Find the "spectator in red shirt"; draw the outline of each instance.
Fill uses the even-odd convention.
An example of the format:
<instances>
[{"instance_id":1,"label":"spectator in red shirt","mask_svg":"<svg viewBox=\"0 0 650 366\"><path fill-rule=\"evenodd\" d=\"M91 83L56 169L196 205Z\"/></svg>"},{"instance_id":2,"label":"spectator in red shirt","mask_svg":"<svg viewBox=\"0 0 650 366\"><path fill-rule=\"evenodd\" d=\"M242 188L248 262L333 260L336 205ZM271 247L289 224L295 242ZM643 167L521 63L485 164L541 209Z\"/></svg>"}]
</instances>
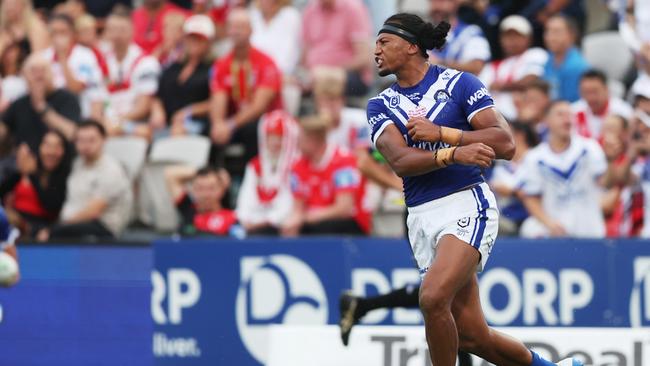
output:
<instances>
[{"instance_id":1,"label":"spectator in red shirt","mask_svg":"<svg viewBox=\"0 0 650 366\"><path fill-rule=\"evenodd\" d=\"M343 67L347 72L346 95L359 96L365 95L372 80L371 60L370 56L371 24L370 17L364 4L358 0L312 0L304 10L302 35L304 50L304 66L310 71L319 66L328 66Z\"/></svg>"},{"instance_id":2,"label":"spectator in red shirt","mask_svg":"<svg viewBox=\"0 0 650 366\"><path fill-rule=\"evenodd\" d=\"M44 136L41 142L36 157L25 143L18 148L16 156L16 170L7 176L0 184L0 196L12 218L12 224L31 237L39 230L54 223L63 205L66 193L66 181L70 172L72 151L63 134L55 130L49 130Z\"/></svg>"},{"instance_id":3,"label":"spectator in red shirt","mask_svg":"<svg viewBox=\"0 0 650 366\"><path fill-rule=\"evenodd\" d=\"M154 51L163 41L162 32L163 19L169 13L173 12L186 13L183 9L165 0L144 0L141 7L138 8L133 12L132 17L134 28L134 40L136 44L142 48L145 52L150 53Z\"/></svg>"},{"instance_id":4,"label":"spectator in red shirt","mask_svg":"<svg viewBox=\"0 0 650 366\"><path fill-rule=\"evenodd\" d=\"M213 78L211 82L212 99L210 115L212 128L211 137L216 144L221 145L232 143L243 143L245 148L244 159L249 160L257 154L257 122L264 113L282 108L281 92L282 82L282 74L270 57L251 46L250 40L252 33L250 18L246 9L235 9L230 12L228 20L228 34L233 43L233 51L220 60L216 62L213 68Z\"/></svg>"},{"instance_id":5,"label":"spectator in red shirt","mask_svg":"<svg viewBox=\"0 0 650 366\"><path fill-rule=\"evenodd\" d=\"M601 144L608 162L608 168L605 174L605 188L602 200L602 204L606 222L606 237L635 237L639 235L643 227L644 213L644 203L643 192L640 184L630 182L625 179L628 174L629 166L633 163L634 151L638 141L632 139L632 129L629 125L628 120L621 116L611 115L604 120L601 130Z\"/></svg>"},{"instance_id":6,"label":"spectator in red shirt","mask_svg":"<svg viewBox=\"0 0 650 366\"><path fill-rule=\"evenodd\" d=\"M234 211L223 208L221 202L230 186L230 177L224 169L203 168L199 170L188 166L170 166L165 171L165 177L170 194L175 203L181 217L180 233L184 235L193 235L202 233L222 236L229 235L231 229L237 220ZM191 180L190 188L186 191L185 186Z\"/></svg>"},{"instance_id":7,"label":"spectator in red shirt","mask_svg":"<svg viewBox=\"0 0 650 366\"><path fill-rule=\"evenodd\" d=\"M327 133L330 126L329 120L321 116L312 116L301 119L301 131L299 141L299 146L302 156L292 168L291 187L294 194L294 204L292 213L282 226L280 231L283 236L330 234L346 234L359 235L368 234L370 227L370 214L363 209L362 204L364 182L357 168L355 157L347 151L327 142Z\"/></svg>"}]
</instances>

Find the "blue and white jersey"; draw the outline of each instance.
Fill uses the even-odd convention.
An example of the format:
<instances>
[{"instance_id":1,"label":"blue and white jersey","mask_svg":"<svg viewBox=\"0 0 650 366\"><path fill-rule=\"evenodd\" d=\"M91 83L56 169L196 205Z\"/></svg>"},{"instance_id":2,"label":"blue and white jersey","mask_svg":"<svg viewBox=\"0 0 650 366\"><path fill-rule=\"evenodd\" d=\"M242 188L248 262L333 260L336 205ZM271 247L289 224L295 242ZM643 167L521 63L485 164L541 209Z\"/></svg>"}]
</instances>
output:
<instances>
[{"instance_id":1,"label":"blue and white jersey","mask_svg":"<svg viewBox=\"0 0 650 366\"><path fill-rule=\"evenodd\" d=\"M11 226L4 210L0 205L0 251L4 250L7 247L14 245L14 241L17 239L19 232Z\"/></svg>"},{"instance_id":2,"label":"blue and white jersey","mask_svg":"<svg viewBox=\"0 0 650 366\"><path fill-rule=\"evenodd\" d=\"M552 150L547 142L542 143L533 149L527 154L521 167L518 172L517 185L526 195L535 196L541 196L542 206L547 215L563 225L571 237L603 237L605 233L605 224L600 204L602 191L596 180L607 170L607 161L600 145L594 140L573 135L569 148L562 152L558 153Z\"/></svg>"},{"instance_id":3,"label":"blue and white jersey","mask_svg":"<svg viewBox=\"0 0 650 366\"><path fill-rule=\"evenodd\" d=\"M445 143L415 142L408 136L407 123L409 116L422 115L439 125L464 130L473 130L470 121L478 111L495 106L487 89L474 75L437 66L431 66L422 81L413 87L403 88L396 83L382 92L376 97L369 100L367 110L367 116L371 129L371 140L374 145L381 134L389 124L394 124L402 134L409 147L432 151L450 146ZM454 165L418 176L404 177L404 190L407 206L413 207L448 195L484 181L480 169L475 166Z\"/></svg>"},{"instance_id":4,"label":"blue and white jersey","mask_svg":"<svg viewBox=\"0 0 650 366\"><path fill-rule=\"evenodd\" d=\"M451 30L447 37L445 47L440 51L432 51L432 54L444 60L449 60L459 62L468 62L474 60L479 60L487 62L491 59L491 53L489 43L485 37L480 27L472 24L467 24L459 21Z\"/></svg>"}]
</instances>

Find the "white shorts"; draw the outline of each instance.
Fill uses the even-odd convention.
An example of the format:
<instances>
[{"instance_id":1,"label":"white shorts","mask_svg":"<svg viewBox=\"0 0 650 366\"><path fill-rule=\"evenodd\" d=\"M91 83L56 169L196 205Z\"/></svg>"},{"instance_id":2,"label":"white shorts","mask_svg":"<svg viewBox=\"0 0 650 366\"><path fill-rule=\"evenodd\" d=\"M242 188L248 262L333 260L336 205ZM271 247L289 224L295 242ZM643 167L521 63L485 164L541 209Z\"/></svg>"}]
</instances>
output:
<instances>
[{"instance_id":1,"label":"white shorts","mask_svg":"<svg viewBox=\"0 0 650 366\"><path fill-rule=\"evenodd\" d=\"M495 197L485 182L471 188L413 207L409 207L407 221L409 241L422 278L434 261L439 240L445 235L452 235L474 247L479 251L481 257L477 267L477 272L481 272L484 268L497 237L499 212L497 206Z\"/></svg>"}]
</instances>

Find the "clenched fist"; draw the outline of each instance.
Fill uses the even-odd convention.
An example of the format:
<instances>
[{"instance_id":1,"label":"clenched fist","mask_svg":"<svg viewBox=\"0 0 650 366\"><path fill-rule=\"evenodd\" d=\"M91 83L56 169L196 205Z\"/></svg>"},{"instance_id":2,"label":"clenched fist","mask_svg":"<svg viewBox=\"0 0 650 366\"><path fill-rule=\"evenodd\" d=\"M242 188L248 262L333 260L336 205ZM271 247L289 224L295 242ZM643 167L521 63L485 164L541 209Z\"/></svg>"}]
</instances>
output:
<instances>
[{"instance_id":1,"label":"clenched fist","mask_svg":"<svg viewBox=\"0 0 650 366\"><path fill-rule=\"evenodd\" d=\"M454 153L454 161L456 164L467 165L475 165L484 168L489 168L496 156L494 150L486 144L480 143L474 143L469 145L457 147Z\"/></svg>"},{"instance_id":2,"label":"clenched fist","mask_svg":"<svg viewBox=\"0 0 650 366\"><path fill-rule=\"evenodd\" d=\"M427 118L423 117L413 117L408 120L407 127L409 136L415 141L421 141L436 142L441 139L441 130L440 126L435 124Z\"/></svg>"}]
</instances>

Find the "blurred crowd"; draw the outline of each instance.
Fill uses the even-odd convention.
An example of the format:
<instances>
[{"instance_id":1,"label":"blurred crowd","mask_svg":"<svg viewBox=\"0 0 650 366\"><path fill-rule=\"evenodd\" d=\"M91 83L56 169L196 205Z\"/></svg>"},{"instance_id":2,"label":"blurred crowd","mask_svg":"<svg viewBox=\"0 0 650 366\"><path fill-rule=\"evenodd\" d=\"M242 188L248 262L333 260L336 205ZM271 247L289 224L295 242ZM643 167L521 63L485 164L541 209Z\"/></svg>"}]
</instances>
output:
<instances>
[{"instance_id":1,"label":"blurred crowd","mask_svg":"<svg viewBox=\"0 0 650 366\"><path fill-rule=\"evenodd\" d=\"M497 195L502 216L500 233L534 238L557 236L586 237L650 237L650 5L643 1L538 0L534 1L440 0L139 0L60 1L4 0L0 3L0 197L11 221L28 238L39 241L133 239L136 232L226 236L267 235L351 235L404 236L402 184L370 142L365 106L368 99L393 81L375 76L373 51L376 32L388 16L400 11L414 12L435 23L445 20L452 25L444 50L430 53L429 62L477 75L511 125L518 149L512 161L499 161L483 173ZM607 23L596 32L588 30L593 11L586 11L589 4Z\"/></svg>"}]
</instances>

